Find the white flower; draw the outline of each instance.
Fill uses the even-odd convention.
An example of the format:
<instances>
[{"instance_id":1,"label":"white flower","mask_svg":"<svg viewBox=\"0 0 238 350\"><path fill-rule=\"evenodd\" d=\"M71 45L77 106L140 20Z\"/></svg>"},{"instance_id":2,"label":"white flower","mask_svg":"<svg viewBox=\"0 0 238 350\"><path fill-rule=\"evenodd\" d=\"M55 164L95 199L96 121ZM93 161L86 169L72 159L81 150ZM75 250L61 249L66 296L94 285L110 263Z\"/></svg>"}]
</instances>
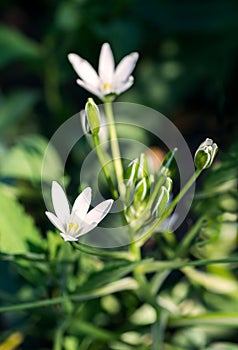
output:
<instances>
[{"instance_id":1,"label":"white flower","mask_svg":"<svg viewBox=\"0 0 238 350\"><path fill-rule=\"evenodd\" d=\"M123 58L115 69L115 64L113 55L109 44L105 42L102 46L99 59L99 65L98 74L88 62L79 56L73 53L68 54L68 58L77 74L82 79L77 79L77 83L85 89L99 97L103 102L106 96L112 94L118 95L131 87L133 83L134 79L131 74L134 69L139 56L137 52L134 52L128 55Z\"/></svg>"},{"instance_id":2,"label":"white flower","mask_svg":"<svg viewBox=\"0 0 238 350\"><path fill-rule=\"evenodd\" d=\"M66 195L61 186L55 181L53 181L52 186L52 200L55 214L47 211L46 214L49 219L53 224L57 228L60 230L60 234L65 241L77 241L79 237L87 233L96 227L101 220L107 215L113 203L112 199L103 201L89 212L88 211L91 201L91 188L89 187L83 190L76 199L74 203L71 211Z\"/></svg>"}]
</instances>

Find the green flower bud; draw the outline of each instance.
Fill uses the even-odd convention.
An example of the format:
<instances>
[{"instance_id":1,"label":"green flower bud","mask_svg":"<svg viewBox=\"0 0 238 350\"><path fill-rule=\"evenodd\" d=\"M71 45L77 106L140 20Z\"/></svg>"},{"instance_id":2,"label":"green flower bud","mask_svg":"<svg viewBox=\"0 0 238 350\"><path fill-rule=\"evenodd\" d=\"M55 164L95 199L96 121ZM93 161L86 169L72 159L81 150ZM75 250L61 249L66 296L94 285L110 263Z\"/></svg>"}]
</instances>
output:
<instances>
[{"instance_id":1,"label":"green flower bud","mask_svg":"<svg viewBox=\"0 0 238 350\"><path fill-rule=\"evenodd\" d=\"M138 183L135 190L134 202L135 204L137 203L139 204L143 202L146 198L150 188L150 186L149 182L147 178L142 178Z\"/></svg>"},{"instance_id":2,"label":"green flower bud","mask_svg":"<svg viewBox=\"0 0 238 350\"><path fill-rule=\"evenodd\" d=\"M198 170L202 170L207 168L211 166L213 162L215 156L218 150L218 147L216 143L212 143L214 142L210 139L208 137L199 147L196 152L194 157L194 161L195 165Z\"/></svg>"},{"instance_id":3,"label":"green flower bud","mask_svg":"<svg viewBox=\"0 0 238 350\"><path fill-rule=\"evenodd\" d=\"M139 166L139 162L138 157L131 162L129 164L126 171L125 176L125 177L127 181L127 186L132 186L136 183L137 179L138 170Z\"/></svg>"},{"instance_id":4,"label":"green flower bud","mask_svg":"<svg viewBox=\"0 0 238 350\"><path fill-rule=\"evenodd\" d=\"M159 192L159 194L157 202L155 208L154 207L153 214L154 214L158 217L161 217L165 211L169 201L169 193L168 189L164 186L162 186Z\"/></svg>"},{"instance_id":5,"label":"green flower bud","mask_svg":"<svg viewBox=\"0 0 238 350\"><path fill-rule=\"evenodd\" d=\"M80 114L80 118L83 131L86 135L91 133L90 127L88 121L88 120L86 116L85 110L82 110L78 113Z\"/></svg>"},{"instance_id":6,"label":"green flower bud","mask_svg":"<svg viewBox=\"0 0 238 350\"><path fill-rule=\"evenodd\" d=\"M89 125L85 127L86 130L89 129L91 134L94 135L98 135L98 134L100 130L100 113L98 107L95 103L92 98L89 98L87 103L86 104L85 108L87 121Z\"/></svg>"},{"instance_id":7,"label":"green flower bud","mask_svg":"<svg viewBox=\"0 0 238 350\"><path fill-rule=\"evenodd\" d=\"M148 164L146 157L144 153L141 153L139 162L139 166L138 173L137 175L138 179L142 179L144 177L148 177L149 173Z\"/></svg>"},{"instance_id":8,"label":"green flower bud","mask_svg":"<svg viewBox=\"0 0 238 350\"><path fill-rule=\"evenodd\" d=\"M172 186L173 182L171 178L170 177L166 177L166 179L164 185L165 187L168 191L170 193L172 189Z\"/></svg>"}]
</instances>

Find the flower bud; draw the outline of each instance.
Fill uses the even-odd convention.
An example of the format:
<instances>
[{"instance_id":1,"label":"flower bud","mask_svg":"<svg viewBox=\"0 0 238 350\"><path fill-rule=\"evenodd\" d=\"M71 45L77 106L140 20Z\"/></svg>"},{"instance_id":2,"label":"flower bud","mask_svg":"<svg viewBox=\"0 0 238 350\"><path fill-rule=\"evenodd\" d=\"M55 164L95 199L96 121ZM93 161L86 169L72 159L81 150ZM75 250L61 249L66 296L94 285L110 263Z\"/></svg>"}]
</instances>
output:
<instances>
[{"instance_id":1,"label":"flower bud","mask_svg":"<svg viewBox=\"0 0 238 350\"><path fill-rule=\"evenodd\" d=\"M170 193L172 189L172 186L173 182L171 178L170 177L166 177L166 179L164 185L165 187L168 191Z\"/></svg>"},{"instance_id":2,"label":"flower bud","mask_svg":"<svg viewBox=\"0 0 238 350\"><path fill-rule=\"evenodd\" d=\"M208 137L199 147L196 152L194 157L194 161L195 165L198 170L202 170L207 168L211 166L213 162L215 156L218 150L218 147L216 143L212 143L214 142L210 139Z\"/></svg>"},{"instance_id":3,"label":"flower bud","mask_svg":"<svg viewBox=\"0 0 238 350\"><path fill-rule=\"evenodd\" d=\"M89 98L86 104L85 109L86 113L86 117L87 121L85 121L85 126L86 124L85 130L89 129L89 132L93 135L98 135L100 128L100 113L98 107L95 103L92 98ZM87 122L90 125L86 125Z\"/></svg>"},{"instance_id":4,"label":"flower bud","mask_svg":"<svg viewBox=\"0 0 238 350\"><path fill-rule=\"evenodd\" d=\"M127 166L125 177L127 181L127 186L132 186L136 183L137 179L138 170L139 166L139 161L137 157L136 159L135 159L129 163L128 168Z\"/></svg>"},{"instance_id":5,"label":"flower bud","mask_svg":"<svg viewBox=\"0 0 238 350\"><path fill-rule=\"evenodd\" d=\"M140 157L139 162L138 174L137 175L138 179L142 179L144 177L148 177L149 173L148 164L146 157L144 153L141 153Z\"/></svg>"},{"instance_id":6,"label":"flower bud","mask_svg":"<svg viewBox=\"0 0 238 350\"><path fill-rule=\"evenodd\" d=\"M85 110L82 110L78 113L80 114L80 118L82 127L84 134L86 134L86 135L91 133L90 127L88 121L87 117L86 116Z\"/></svg>"},{"instance_id":7,"label":"flower bud","mask_svg":"<svg viewBox=\"0 0 238 350\"><path fill-rule=\"evenodd\" d=\"M164 186L162 186L159 192L159 194L157 202L155 207L153 211L157 217L161 217L165 211L169 201L169 193L168 189Z\"/></svg>"},{"instance_id":8,"label":"flower bud","mask_svg":"<svg viewBox=\"0 0 238 350\"><path fill-rule=\"evenodd\" d=\"M134 202L142 203L146 198L147 194L149 190L149 182L147 178L142 178L138 183L135 190Z\"/></svg>"}]
</instances>

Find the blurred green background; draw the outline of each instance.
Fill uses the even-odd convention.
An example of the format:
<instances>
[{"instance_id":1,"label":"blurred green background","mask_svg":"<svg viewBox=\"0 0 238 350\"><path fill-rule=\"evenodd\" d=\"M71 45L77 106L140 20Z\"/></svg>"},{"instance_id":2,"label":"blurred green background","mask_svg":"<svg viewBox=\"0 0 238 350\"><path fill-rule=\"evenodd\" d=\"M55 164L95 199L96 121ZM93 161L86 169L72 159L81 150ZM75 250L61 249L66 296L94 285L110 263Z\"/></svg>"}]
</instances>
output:
<instances>
[{"instance_id":1,"label":"blurred green background","mask_svg":"<svg viewBox=\"0 0 238 350\"><path fill-rule=\"evenodd\" d=\"M16 233L23 214L17 199L29 215L21 225L28 228L23 234L28 238L33 230L44 235L46 228L52 228L44 216L45 207L41 196L40 173L43 156L49 139L62 123L83 108L89 93L76 85L76 75L67 59L67 53L74 52L89 60L97 68L100 49L103 42L110 42L117 64L124 55L137 50L141 56L134 72L135 82L131 89L119 97L118 101L139 103L157 110L167 116L177 125L193 151L207 137L213 138L220 148L219 157L223 168L212 173L204 190L211 195L196 206L198 215L208 209L214 216L228 211L235 212L236 204L229 206L231 202L220 205L217 189L223 182L233 180L236 176L238 153L237 139L238 93L238 0L177 1L173 0L73 0L25 1L9 0L0 2L0 193L0 208L4 213L0 219L1 231ZM28 332L32 332L32 337L24 343L24 349L36 348L41 336L37 328L47 331L57 323L57 310L51 310L45 318L43 310L38 310L30 319L9 315L2 319L1 329L7 332L10 328L17 330L21 321ZM3 261L0 265L1 280L0 285L2 300L9 293L14 303L15 293L25 282L17 275L18 270ZM80 167L80 155L72 154L67 165L67 172L71 178L71 195L78 185L78 174ZM40 288L23 291L25 299L42 297L40 284L44 285L44 274L33 275L29 284ZM119 321L114 319L115 329L118 321L123 323L132 309L136 309L139 304L132 295L129 302L123 293L120 300L128 311ZM61 161L52 149L52 161L49 165L49 174L57 177ZM14 244L19 247L20 241L11 242L0 236L1 249L6 253ZM42 348L50 349L51 334L42 339ZM60 282L51 281L50 276L47 280L47 296L51 294L51 286ZM91 302L91 313L84 318L91 320L96 302ZM229 186L223 190L229 198L234 198L234 181L232 187L233 195L229 197ZM194 255L201 258L204 254L196 247ZM233 237L227 253L234 250ZM4 217L6 213L15 212L16 216ZM62 272L57 270L56 276L63 279ZM77 349L74 345L66 345L66 349ZM99 345L90 349L106 349ZM219 299L211 309L222 303ZM35 227L28 217L34 217ZM105 323L110 329L110 318ZM229 309L235 308L231 302ZM214 193L217 201L214 206ZM32 318L36 327L31 325ZM22 252L27 247L20 247ZM81 349L88 349L87 345Z\"/></svg>"},{"instance_id":2,"label":"blurred green background","mask_svg":"<svg viewBox=\"0 0 238 350\"><path fill-rule=\"evenodd\" d=\"M117 62L126 54L136 50L141 54L135 73L135 83L132 89L120 97L120 101L126 101L140 103L158 110L171 118L185 135L194 135L199 139L205 135L230 143L237 113L237 91L236 84L238 76L237 62L238 58L238 4L235 0L181 1L170 0L126 1L75 0L59 1L50 1L37 1L30 3L26 1L10 1L1 3L0 51L1 87L1 128L5 127L5 136L9 142L20 133L37 132L49 137L64 120L84 107L88 93L75 84L76 75L67 59L68 52L75 52L87 59L97 68L98 57L101 45L105 40L111 44Z\"/></svg>"}]
</instances>

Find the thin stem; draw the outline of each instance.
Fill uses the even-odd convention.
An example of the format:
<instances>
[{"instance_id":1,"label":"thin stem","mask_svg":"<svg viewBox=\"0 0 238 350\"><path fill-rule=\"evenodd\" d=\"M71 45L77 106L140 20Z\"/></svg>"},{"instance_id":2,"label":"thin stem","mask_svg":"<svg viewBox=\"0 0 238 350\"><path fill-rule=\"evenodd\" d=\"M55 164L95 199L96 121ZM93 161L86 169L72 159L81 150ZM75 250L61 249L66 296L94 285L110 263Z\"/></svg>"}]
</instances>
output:
<instances>
[{"instance_id":1,"label":"thin stem","mask_svg":"<svg viewBox=\"0 0 238 350\"><path fill-rule=\"evenodd\" d=\"M119 194L124 195L122 187L123 185L123 168L122 164L120 151L115 123L112 107L112 103L107 101L104 105L106 115L108 122L109 129L110 139L112 154L114 165L115 172L117 179L119 190L123 192Z\"/></svg>"},{"instance_id":2,"label":"thin stem","mask_svg":"<svg viewBox=\"0 0 238 350\"><path fill-rule=\"evenodd\" d=\"M75 249L80 251L86 254L94 255L107 258L112 258L124 260L134 261L134 256L130 254L131 253L125 251L123 252L115 252L105 251L97 248L91 247L89 247L83 244L79 244L74 242L71 242L71 244Z\"/></svg>"},{"instance_id":3,"label":"thin stem","mask_svg":"<svg viewBox=\"0 0 238 350\"><path fill-rule=\"evenodd\" d=\"M185 251L187 250L198 231L204 222L205 218L203 215L196 223L184 238L176 250L174 254L173 259L174 260L184 254ZM156 294L164 281L173 269L168 269L168 270L161 272L161 271L155 274L151 281L151 289L153 294Z\"/></svg>"},{"instance_id":4,"label":"thin stem","mask_svg":"<svg viewBox=\"0 0 238 350\"><path fill-rule=\"evenodd\" d=\"M114 199L118 199L118 193L113 183L110 175L106 166L106 160L104 156L104 154L101 148L100 141L98 135L94 135L93 138L93 140L96 152L104 174L109 187Z\"/></svg>"},{"instance_id":5,"label":"thin stem","mask_svg":"<svg viewBox=\"0 0 238 350\"><path fill-rule=\"evenodd\" d=\"M151 273L161 271L170 270L174 270L182 268L188 266L204 266L216 264L238 263L238 257L230 257L232 258L211 259L198 260L192 261L188 261L184 260L184 261L179 260L171 261L164 261L146 262L138 267L139 271L145 273Z\"/></svg>"},{"instance_id":6,"label":"thin stem","mask_svg":"<svg viewBox=\"0 0 238 350\"><path fill-rule=\"evenodd\" d=\"M152 349L155 350L162 349L164 338L165 331L168 319L168 312L164 310L163 309L160 313L158 309L156 311L157 317L155 322L151 327L151 331L153 342L153 344Z\"/></svg>"},{"instance_id":7,"label":"thin stem","mask_svg":"<svg viewBox=\"0 0 238 350\"><path fill-rule=\"evenodd\" d=\"M174 258L180 257L180 256L184 254L190 245L198 231L201 227L206 219L206 218L207 217L203 216L198 219L198 220L190 230L185 236L179 245L176 251L175 252Z\"/></svg>"},{"instance_id":8,"label":"thin stem","mask_svg":"<svg viewBox=\"0 0 238 350\"><path fill-rule=\"evenodd\" d=\"M77 302L85 301L93 299L110 294L121 291L126 290L137 289L138 286L135 280L129 277L125 277L125 278L118 281L113 282L103 287L95 289L91 292L89 291L83 294L63 296L44 300L28 302L24 302L19 304L7 306L0 307L0 313L4 312L17 311L24 311L28 309L43 307L64 303L69 301L69 300Z\"/></svg>"}]
</instances>

